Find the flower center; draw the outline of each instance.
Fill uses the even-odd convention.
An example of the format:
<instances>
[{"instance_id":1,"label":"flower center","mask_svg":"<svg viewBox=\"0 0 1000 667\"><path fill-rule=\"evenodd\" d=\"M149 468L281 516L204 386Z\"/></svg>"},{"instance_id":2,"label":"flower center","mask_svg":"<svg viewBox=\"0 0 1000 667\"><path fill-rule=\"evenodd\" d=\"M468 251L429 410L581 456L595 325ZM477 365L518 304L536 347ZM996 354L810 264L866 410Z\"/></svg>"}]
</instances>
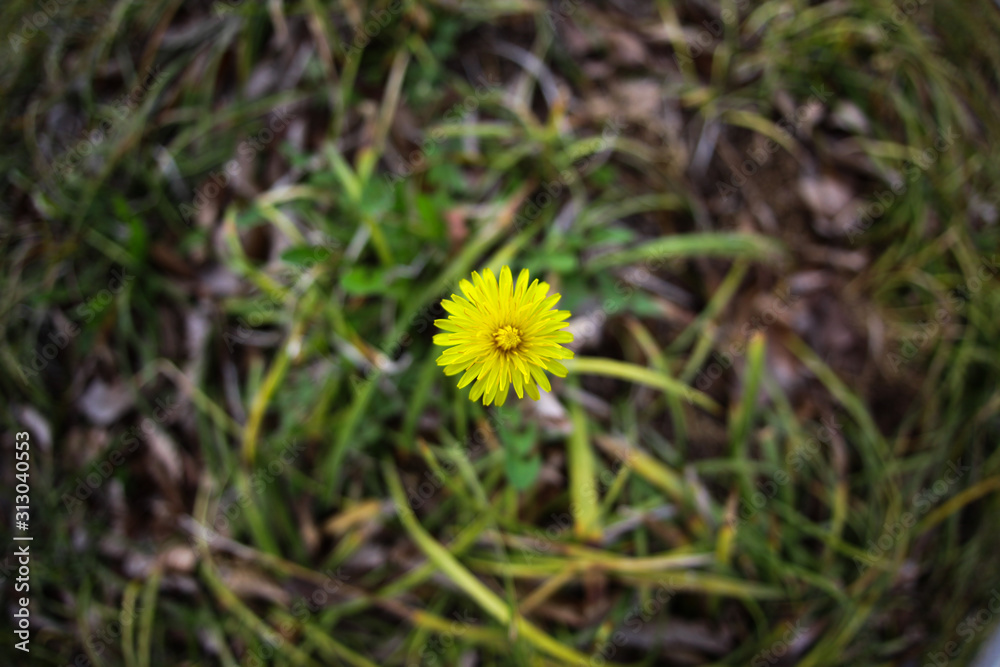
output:
<instances>
[{"instance_id":1,"label":"flower center","mask_svg":"<svg viewBox=\"0 0 1000 667\"><path fill-rule=\"evenodd\" d=\"M510 351L516 348L522 341L520 330L510 325L507 325L497 330L493 335L494 341L499 348L504 351Z\"/></svg>"}]
</instances>

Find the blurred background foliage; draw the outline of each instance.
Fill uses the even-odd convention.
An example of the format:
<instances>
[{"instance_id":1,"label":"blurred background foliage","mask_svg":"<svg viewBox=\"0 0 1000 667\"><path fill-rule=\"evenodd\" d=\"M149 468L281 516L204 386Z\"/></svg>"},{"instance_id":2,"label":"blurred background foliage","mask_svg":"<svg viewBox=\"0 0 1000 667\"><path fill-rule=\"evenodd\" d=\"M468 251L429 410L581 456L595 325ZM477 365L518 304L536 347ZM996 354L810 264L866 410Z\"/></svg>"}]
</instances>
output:
<instances>
[{"instance_id":1,"label":"blurred background foliage","mask_svg":"<svg viewBox=\"0 0 1000 667\"><path fill-rule=\"evenodd\" d=\"M32 436L32 665L921 665L943 659L966 665L997 620L988 605L1000 586L1000 400L997 116L1000 12L992 1L741 0L218 1L9 2L4 3L0 104L0 353L5 489L14 486L12 433L27 429ZM562 294L576 337L570 375L541 400L485 410L440 373L431 339L440 303L472 269L528 268ZM11 606L13 559L6 550L0 598ZM5 632L0 645L13 664L26 664Z\"/></svg>"}]
</instances>

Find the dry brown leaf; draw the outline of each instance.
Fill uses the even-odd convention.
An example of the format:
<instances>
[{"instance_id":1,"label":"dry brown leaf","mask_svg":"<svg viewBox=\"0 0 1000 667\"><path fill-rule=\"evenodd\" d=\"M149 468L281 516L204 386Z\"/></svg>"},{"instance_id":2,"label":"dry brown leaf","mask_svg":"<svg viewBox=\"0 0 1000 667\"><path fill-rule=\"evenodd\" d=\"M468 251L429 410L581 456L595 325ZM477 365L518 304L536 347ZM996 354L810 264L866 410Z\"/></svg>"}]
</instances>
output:
<instances>
[{"instance_id":1,"label":"dry brown leaf","mask_svg":"<svg viewBox=\"0 0 1000 667\"><path fill-rule=\"evenodd\" d=\"M219 576L228 589L240 598L259 597L286 607L290 604L291 600L290 594L267 579L258 571L242 567L238 568L219 567Z\"/></svg>"},{"instance_id":2,"label":"dry brown leaf","mask_svg":"<svg viewBox=\"0 0 1000 667\"><path fill-rule=\"evenodd\" d=\"M135 394L133 388L121 381L117 381L109 385L99 378L93 380L82 395L77 399L77 407L93 424L104 426L112 424L133 407L135 400Z\"/></svg>"},{"instance_id":3,"label":"dry brown leaf","mask_svg":"<svg viewBox=\"0 0 1000 667\"><path fill-rule=\"evenodd\" d=\"M832 177L825 176L820 178L810 177L804 177L799 180L799 192L807 206L816 214L830 217L834 216L847 206L853 198L853 191L842 181Z\"/></svg>"},{"instance_id":4,"label":"dry brown leaf","mask_svg":"<svg viewBox=\"0 0 1000 667\"><path fill-rule=\"evenodd\" d=\"M647 54L645 46L633 33L622 30L613 30L607 34L608 45L610 49L610 60L615 63L626 66L639 66L644 64L647 58Z\"/></svg>"}]
</instances>

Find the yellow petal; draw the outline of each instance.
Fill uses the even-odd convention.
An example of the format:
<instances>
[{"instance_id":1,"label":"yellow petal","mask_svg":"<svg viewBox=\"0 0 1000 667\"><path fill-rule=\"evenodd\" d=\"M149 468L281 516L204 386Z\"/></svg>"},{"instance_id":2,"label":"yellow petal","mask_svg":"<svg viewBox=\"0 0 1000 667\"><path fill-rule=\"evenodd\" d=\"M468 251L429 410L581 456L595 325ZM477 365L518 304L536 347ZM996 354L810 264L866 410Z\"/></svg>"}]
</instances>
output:
<instances>
[{"instance_id":1,"label":"yellow petal","mask_svg":"<svg viewBox=\"0 0 1000 667\"><path fill-rule=\"evenodd\" d=\"M534 378L542 389L547 392L551 392L551 386L543 370L536 366L531 366L530 369L532 377Z\"/></svg>"},{"instance_id":2,"label":"yellow petal","mask_svg":"<svg viewBox=\"0 0 1000 667\"><path fill-rule=\"evenodd\" d=\"M467 280L463 279L460 283L461 290L466 296L468 300L474 304L481 302L482 298L474 284ZM475 272L472 276L476 276Z\"/></svg>"},{"instance_id":3,"label":"yellow petal","mask_svg":"<svg viewBox=\"0 0 1000 667\"><path fill-rule=\"evenodd\" d=\"M538 388L534 382L530 382L525 385L526 391L530 398L536 401L540 400L540 396Z\"/></svg>"},{"instance_id":4,"label":"yellow petal","mask_svg":"<svg viewBox=\"0 0 1000 667\"><path fill-rule=\"evenodd\" d=\"M517 281L514 297L515 301L519 303L523 298L529 284L529 273L528 269L522 269L519 274Z\"/></svg>"},{"instance_id":5,"label":"yellow petal","mask_svg":"<svg viewBox=\"0 0 1000 667\"><path fill-rule=\"evenodd\" d=\"M455 375L466 370L465 364L457 363L445 367L444 371L446 375L450 376Z\"/></svg>"},{"instance_id":6,"label":"yellow petal","mask_svg":"<svg viewBox=\"0 0 1000 667\"><path fill-rule=\"evenodd\" d=\"M468 385L475 378L481 367L481 364L477 365L474 364L467 370L458 383L457 387L461 389Z\"/></svg>"},{"instance_id":7,"label":"yellow petal","mask_svg":"<svg viewBox=\"0 0 1000 667\"><path fill-rule=\"evenodd\" d=\"M558 377L567 377L567 371L566 367L562 364L558 362L554 361L546 361L545 368Z\"/></svg>"},{"instance_id":8,"label":"yellow petal","mask_svg":"<svg viewBox=\"0 0 1000 667\"><path fill-rule=\"evenodd\" d=\"M486 387L486 382L485 378L481 378L474 384L470 394L470 401L477 401L484 391Z\"/></svg>"},{"instance_id":9,"label":"yellow petal","mask_svg":"<svg viewBox=\"0 0 1000 667\"><path fill-rule=\"evenodd\" d=\"M499 389L498 385L494 384L488 391L485 398L484 405L489 405L493 403L497 395Z\"/></svg>"},{"instance_id":10,"label":"yellow petal","mask_svg":"<svg viewBox=\"0 0 1000 667\"><path fill-rule=\"evenodd\" d=\"M463 330L450 319L435 319L434 324L440 329L450 332L459 332Z\"/></svg>"},{"instance_id":11,"label":"yellow petal","mask_svg":"<svg viewBox=\"0 0 1000 667\"><path fill-rule=\"evenodd\" d=\"M505 265L501 268L499 283L499 293L502 298L509 298L513 292L513 281L511 272L509 266Z\"/></svg>"}]
</instances>

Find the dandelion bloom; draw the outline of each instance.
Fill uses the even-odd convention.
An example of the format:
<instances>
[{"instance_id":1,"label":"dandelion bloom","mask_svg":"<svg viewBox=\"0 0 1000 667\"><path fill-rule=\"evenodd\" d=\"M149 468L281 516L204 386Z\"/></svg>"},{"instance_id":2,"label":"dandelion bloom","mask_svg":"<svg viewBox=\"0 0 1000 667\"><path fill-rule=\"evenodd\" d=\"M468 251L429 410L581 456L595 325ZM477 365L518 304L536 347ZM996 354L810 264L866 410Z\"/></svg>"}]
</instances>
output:
<instances>
[{"instance_id":1,"label":"dandelion bloom","mask_svg":"<svg viewBox=\"0 0 1000 667\"><path fill-rule=\"evenodd\" d=\"M511 384L520 399L525 391L534 401L540 398L538 386L549 392L551 388L545 370L564 378L568 370L556 360L573 358L573 353L559 344L573 341L572 333L563 331L570 311L552 310L562 295L548 295L549 285L536 279L529 284L529 271L521 270L515 286L509 266L503 266L498 280L490 269L486 269L481 277L477 272L472 272L472 282L461 280L460 287L466 298L453 294L441 304L449 314L449 318L436 320L435 325L445 332L434 336L434 344L447 347L436 361L448 376L464 373L457 386L461 389L476 379L469 400L476 401L482 396L484 405L504 405Z\"/></svg>"}]
</instances>

